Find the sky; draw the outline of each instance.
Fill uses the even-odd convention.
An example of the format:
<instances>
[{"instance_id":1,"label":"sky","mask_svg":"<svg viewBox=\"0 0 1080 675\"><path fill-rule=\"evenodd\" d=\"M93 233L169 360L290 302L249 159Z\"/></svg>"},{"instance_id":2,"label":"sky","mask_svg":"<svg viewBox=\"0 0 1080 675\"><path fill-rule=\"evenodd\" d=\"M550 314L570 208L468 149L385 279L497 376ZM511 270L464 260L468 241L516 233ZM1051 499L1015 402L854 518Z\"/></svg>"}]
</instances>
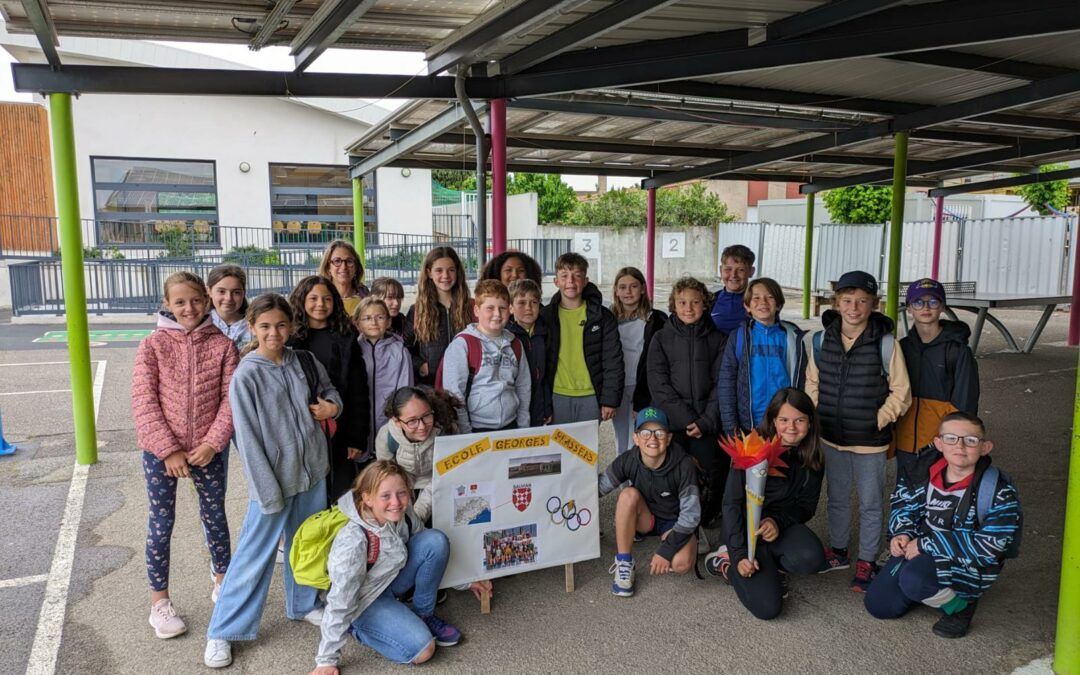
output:
<instances>
[{"instance_id":1,"label":"sky","mask_svg":"<svg viewBox=\"0 0 1080 675\"><path fill-rule=\"evenodd\" d=\"M421 52L407 52L329 49L309 68L311 72L372 73L410 75L426 73L426 65ZM257 52L249 50L246 45L233 45L175 42L159 42L167 46L212 56L259 69L285 71L292 70L294 66L293 58L289 55L287 47L267 47ZM0 101L31 101L31 95L14 92L10 66L12 59L6 51L0 49ZM596 177L565 175L563 180L576 190L596 190ZM609 188L630 186L639 184L639 179L612 177L608 181ZM386 99L375 102L379 106L392 109L400 105L405 101L398 99Z\"/></svg>"}]
</instances>

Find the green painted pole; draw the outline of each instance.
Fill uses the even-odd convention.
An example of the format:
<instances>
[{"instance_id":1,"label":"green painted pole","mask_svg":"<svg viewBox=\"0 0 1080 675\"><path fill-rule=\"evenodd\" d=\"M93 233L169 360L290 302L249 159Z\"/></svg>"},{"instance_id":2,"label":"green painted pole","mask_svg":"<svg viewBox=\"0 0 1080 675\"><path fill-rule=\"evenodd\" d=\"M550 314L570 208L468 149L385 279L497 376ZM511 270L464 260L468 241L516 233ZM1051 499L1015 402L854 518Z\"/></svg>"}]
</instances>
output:
<instances>
[{"instance_id":1,"label":"green painted pole","mask_svg":"<svg viewBox=\"0 0 1080 675\"><path fill-rule=\"evenodd\" d=\"M803 319L809 319L811 310L813 243L813 226L815 203L815 193L809 193L806 197L806 213L803 282Z\"/></svg>"},{"instance_id":2,"label":"green painted pole","mask_svg":"<svg viewBox=\"0 0 1080 675\"><path fill-rule=\"evenodd\" d=\"M97 462L97 442L90 355L89 333L84 276L83 247L80 217L71 94L52 93L49 97L56 195L61 247L63 282L65 300L73 416L75 432L77 463L92 464Z\"/></svg>"},{"instance_id":3,"label":"green painted pole","mask_svg":"<svg viewBox=\"0 0 1080 675\"><path fill-rule=\"evenodd\" d=\"M363 192L362 178L352 178L352 185L354 228L354 246L358 253L361 263L365 270L367 266L365 249L366 245L364 217Z\"/></svg>"},{"instance_id":4,"label":"green painted pole","mask_svg":"<svg viewBox=\"0 0 1080 675\"><path fill-rule=\"evenodd\" d=\"M1062 675L1080 675L1080 369L1078 373L1074 403L1074 413L1065 515L1058 611L1053 671Z\"/></svg>"},{"instance_id":5,"label":"green painted pole","mask_svg":"<svg viewBox=\"0 0 1080 675\"><path fill-rule=\"evenodd\" d=\"M888 264L886 294L886 313L894 322L898 319L900 273L906 181L908 138L907 132L898 132L895 136L893 188L892 193L892 211L888 255Z\"/></svg>"}]
</instances>

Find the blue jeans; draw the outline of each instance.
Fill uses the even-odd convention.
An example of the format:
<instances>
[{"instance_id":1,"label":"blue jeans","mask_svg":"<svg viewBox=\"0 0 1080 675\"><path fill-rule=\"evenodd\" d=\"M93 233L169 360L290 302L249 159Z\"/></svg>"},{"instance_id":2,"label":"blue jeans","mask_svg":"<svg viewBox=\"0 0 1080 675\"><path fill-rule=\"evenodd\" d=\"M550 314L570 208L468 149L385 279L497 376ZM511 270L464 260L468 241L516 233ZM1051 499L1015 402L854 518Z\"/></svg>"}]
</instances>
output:
<instances>
[{"instance_id":1,"label":"blue jeans","mask_svg":"<svg viewBox=\"0 0 1080 675\"><path fill-rule=\"evenodd\" d=\"M285 551L290 551L293 535L306 518L326 507L326 487L324 478L304 492L285 499L284 508L273 514L262 514L258 502L250 501L231 563L223 581L219 599L215 606L207 632L208 639L222 639L230 641L255 640L275 566L278 540L284 535ZM287 556L283 566L286 615L289 619L298 620L317 607L317 589L295 583Z\"/></svg>"},{"instance_id":2,"label":"blue jeans","mask_svg":"<svg viewBox=\"0 0 1080 675\"><path fill-rule=\"evenodd\" d=\"M926 554L921 554L909 560L902 557L892 557L874 578L867 591L864 599L865 607L872 616L881 619L893 619L902 616L914 605L922 602L940 593L942 589L936 575L936 570L933 557Z\"/></svg>"},{"instance_id":3,"label":"blue jeans","mask_svg":"<svg viewBox=\"0 0 1080 675\"><path fill-rule=\"evenodd\" d=\"M422 618L434 613L437 592L449 557L449 542L440 530L425 529L408 540L408 561L387 589L355 619L351 626L351 632L358 641L376 651L389 660L398 663L410 663L431 644L433 636ZM411 609L397 599L415 587Z\"/></svg>"}]
</instances>

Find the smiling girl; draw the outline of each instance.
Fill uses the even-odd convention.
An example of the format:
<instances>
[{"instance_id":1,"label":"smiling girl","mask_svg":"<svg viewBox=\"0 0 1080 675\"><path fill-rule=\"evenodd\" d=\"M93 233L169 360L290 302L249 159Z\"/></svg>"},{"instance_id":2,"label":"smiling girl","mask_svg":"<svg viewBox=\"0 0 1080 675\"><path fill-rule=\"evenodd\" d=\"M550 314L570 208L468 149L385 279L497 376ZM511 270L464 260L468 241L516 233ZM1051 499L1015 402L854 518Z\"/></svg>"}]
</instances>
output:
<instances>
[{"instance_id":1,"label":"smiling girl","mask_svg":"<svg viewBox=\"0 0 1080 675\"><path fill-rule=\"evenodd\" d=\"M149 621L158 638L172 638L187 631L169 597L170 538L175 521L176 488L179 478L192 478L198 495L201 518L214 573L212 598L216 600L222 578L229 565L231 544L224 505L226 484L224 456L234 429L227 392L239 358L234 344L213 325L207 312L210 302L203 280L188 271L171 274L164 283L164 309L159 312L157 329L140 343L136 356L132 389L132 403L138 446L142 451L142 460L150 506L145 553L152 603Z\"/></svg>"},{"instance_id":2,"label":"smiling girl","mask_svg":"<svg viewBox=\"0 0 1080 675\"><path fill-rule=\"evenodd\" d=\"M214 267L207 276L207 284L213 308L210 313L211 319L216 327L233 341L238 350L243 349L252 339L245 316L248 306L246 298L246 274L241 267L231 264L225 264Z\"/></svg>"},{"instance_id":3,"label":"smiling girl","mask_svg":"<svg viewBox=\"0 0 1080 675\"><path fill-rule=\"evenodd\" d=\"M617 454L621 454L630 448L630 437L633 431L635 411L643 409L649 405L651 399L646 374L646 354L653 335L665 325L668 316L663 312L653 308L651 299L648 294L644 275L636 267L625 267L616 272L611 310L617 321L622 348L625 377L622 400L613 417Z\"/></svg>"},{"instance_id":4,"label":"smiling girl","mask_svg":"<svg viewBox=\"0 0 1080 675\"><path fill-rule=\"evenodd\" d=\"M405 322L405 341L412 355L417 377L415 381L433 386L437 367L446 349L453 337L473 321L472 306L463 266L455 250L451 247L436 247L429 252L425 258L419 277L416 302L407 315Z\"/></svg>"}]
</instances>

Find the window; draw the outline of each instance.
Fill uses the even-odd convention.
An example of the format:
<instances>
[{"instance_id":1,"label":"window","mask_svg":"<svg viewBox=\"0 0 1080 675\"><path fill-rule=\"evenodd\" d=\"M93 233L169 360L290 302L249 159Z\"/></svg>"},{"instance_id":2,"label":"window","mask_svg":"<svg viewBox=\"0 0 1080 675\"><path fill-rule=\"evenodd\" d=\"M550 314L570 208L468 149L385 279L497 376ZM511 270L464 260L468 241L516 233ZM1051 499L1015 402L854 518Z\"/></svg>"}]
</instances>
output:
<instances>
[{"instance_id":1,"label":"window","mask_svg":"<svg viewBox=\"0 0 1080 675\"><path fill-rule=\"evenodd\" d=\"M353 227L353 204L352 185L347 166L322 165L270 164L271 209L275 243L290 243L319 245L337 238L351 238ZM364 219L368 230L374 228L374 179L363 184Z\"/></svg>"},{"instance_id":2,"label":"window","mask_svg":"<svg viewBox=\"0 0 1080 675\"><path fill-rule=\"evenodd\" d=\"M98 245L123 246L163 246L172 249L181 239L187 249L178 253L190 254L191 245L216 244L219 239L215 165L213 161L98 157L91 157L91 166Z\"/></svg>"}]
</instances>

